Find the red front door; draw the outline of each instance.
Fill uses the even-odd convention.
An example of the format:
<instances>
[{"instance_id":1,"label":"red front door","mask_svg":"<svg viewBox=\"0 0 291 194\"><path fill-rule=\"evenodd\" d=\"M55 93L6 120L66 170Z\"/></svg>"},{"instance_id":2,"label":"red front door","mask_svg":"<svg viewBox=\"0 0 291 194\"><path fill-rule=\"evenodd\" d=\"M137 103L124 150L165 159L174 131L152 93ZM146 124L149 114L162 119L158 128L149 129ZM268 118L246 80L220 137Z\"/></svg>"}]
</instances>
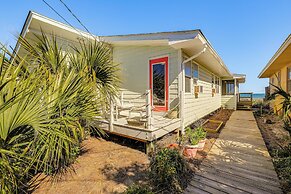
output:
<instances>
[{"instance_id":1,"label":"red front door","mask_svg":"<svg viewBox=\"0 0 291 194\"><path fill-rule=\"evenodd\" d=\"M151 97L152 105L154 109L154 111L167 111L168 109L168 57L162 57L164 58L159 58L150 60L149 69L150 67L150 81Z\"/></svg>"}]
</instances>

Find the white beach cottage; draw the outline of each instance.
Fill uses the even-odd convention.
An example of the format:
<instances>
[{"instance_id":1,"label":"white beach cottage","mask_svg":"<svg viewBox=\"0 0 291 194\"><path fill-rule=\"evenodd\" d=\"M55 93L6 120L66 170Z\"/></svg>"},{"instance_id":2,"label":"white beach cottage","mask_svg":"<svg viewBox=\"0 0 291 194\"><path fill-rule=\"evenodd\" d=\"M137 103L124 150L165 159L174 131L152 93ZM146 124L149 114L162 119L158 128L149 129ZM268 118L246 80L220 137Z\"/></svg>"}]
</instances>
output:
<instances>
[{"instance_id":1,"label":"white beach cottage","mask_svg":"<svg viewBox=\"0 0 291 194\"><path fill-rule=\"evenodd\" d=\"M102 123L101 127L111 133L149 143L177 129L181 129L183 134L184 127L220 108L236 109L239 84L245 82L245 75L230 73L228 69L212 46L200 30L190 30L188 31L164 32L157 33L137 34L110 36L95 36L100 40L104 40L112 45L113 59L115 62L120 64L122 85L119 99L112 103L109 113ZM34 12L29 12L20 36L33 39L34 34L40 34L41 30L48 35L54 34L62 45L77 43L80 38L93 38L92 35ZM21 48L17 44L16 51L21 53Z\"/></svg>"}]
</instances>

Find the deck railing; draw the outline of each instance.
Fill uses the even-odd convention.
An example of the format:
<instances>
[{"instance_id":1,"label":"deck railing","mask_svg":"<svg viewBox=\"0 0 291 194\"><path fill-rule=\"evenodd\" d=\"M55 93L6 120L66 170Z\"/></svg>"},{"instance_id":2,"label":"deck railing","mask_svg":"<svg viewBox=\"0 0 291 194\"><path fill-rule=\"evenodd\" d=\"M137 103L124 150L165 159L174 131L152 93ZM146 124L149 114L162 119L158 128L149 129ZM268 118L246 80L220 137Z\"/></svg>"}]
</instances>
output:
<instances>
[{"instance_id":1,"label":"deck railing","mask_svg":"<svg viewBox=\"0 0 291 194\"><path fill-rule=\"evenodd\" d=\"M252 102L253 98L253 93L249 92L250 93L239 93L238 96L238 102Z\"/></svg>"},{"instance_id":2,"label":"deck railing","mask_svg":"<svg viewBox=\"0 0 291 194\"><path fill-rule=\"evenodd\" d=\"M239 93L237 97L237 108L240 109L251 109L252 105L253 97L253 93L249 92L247 93Z\"/></svg>"},{"instance_id":3,"label":"deck railing","mask_svg":"<svg viewBox=\"0 0 291 194\"><path fill-rule=\"evenodd\" d=\"M157 116L153 117L153 109L155 108L152 104L151 94L151 90L146 90L145 93L136 95L136 93L134 97L129 98L127 94L122 91L120 91L120 95L119 96L116 100L111 102L110 108L109 115L110 113L109 119L109 123L110 129L113 129L113 125L114 121L116 121L120 118L131 119L135 120L135 119L144 124L145 128L149 129L157 127L155 125L159 120L159 122L162 120L157 119ZM181 103L179 102L173 107L165 112L161 114L157 114L159 118L160 116L169 118L171 116L169 116L173 111L178 109L177 116L178 114L181 119L183 116L180 110L181 110ZM181 94L180 96L177 98L181 98Z\"/></svg>"},{"instance_id":4,"label":"deck railing","mask_svg":"<svg viewBox=\"0 0 291 194\"><path fill-rule=\"evenodd\" d=\"M124 98L124 91L120 91L120 94L117 99L116 99L111 102L109 114L110 114L109 121L110 130L112 127L113 129L113 124L114 120L118 120L120 116L120 112L124 111L128 111L128 115L126 115L126 119L132 118L132 115L138 114L140 118L140 121L145 123L145 127L149 129L151 126L152 108L150 94L150 90L147 90L145 93L136 95L134 97L128 98ZM115 119L114 117L115 114Z\"/></svg>"}]
</instances>

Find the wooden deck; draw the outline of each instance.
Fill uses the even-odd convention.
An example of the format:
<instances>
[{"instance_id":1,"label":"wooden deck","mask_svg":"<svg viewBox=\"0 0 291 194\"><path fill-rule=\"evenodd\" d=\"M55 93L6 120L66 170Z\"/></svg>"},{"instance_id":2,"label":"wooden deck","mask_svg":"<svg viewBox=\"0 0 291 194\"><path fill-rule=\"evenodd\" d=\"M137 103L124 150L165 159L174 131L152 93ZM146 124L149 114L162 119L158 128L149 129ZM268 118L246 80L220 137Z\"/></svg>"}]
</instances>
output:
<instances>
[{"instance_id":1,"label":"wooden deck","mask_svg":"<svg viewBox=\"0 0 291 194\"><path fill-rule=\"evenodd\" d=\"M181 122L179 118L175 119L172 119L166 118L162 115L157 113L152 115L152 120L151 127L152 128L148 129L144 127L139 127L128 125L127 122L126 118L120 118L114 121L113 126L113 131L109 131L109 125L108 121L103 121L101 128L110 133L111 133L140 141L147 142L151 142L158 139L167 134L177 129L181 126Z\"/></svg>"},{"instance_id":2,"label":"wooden deck","mask_svg":"<svg viewBox=\"0 0 291 194\"><path fill-rule=\"evenodd\" d=\"M230 118L225 127L222 131L219 137L211 149L206 159L202 163L199 171L196 172L190 184L185 191L185 193L193 193L197 194L212 193L259 193L257 194L268 193L273 194L282 193L276 173L274 169L273 164L253 115L252 111L235 111Z\"/></svg>"}]
</instances>

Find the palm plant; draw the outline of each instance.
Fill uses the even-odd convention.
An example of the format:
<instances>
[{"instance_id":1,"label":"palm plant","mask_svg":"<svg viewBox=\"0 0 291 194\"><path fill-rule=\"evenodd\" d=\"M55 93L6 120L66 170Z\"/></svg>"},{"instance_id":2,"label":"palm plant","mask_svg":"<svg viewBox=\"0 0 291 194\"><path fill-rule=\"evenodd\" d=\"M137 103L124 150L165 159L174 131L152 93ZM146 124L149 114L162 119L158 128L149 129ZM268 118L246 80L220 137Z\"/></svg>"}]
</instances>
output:
<instances>
[{"instance_id":1,"label":"palm plant","mask_svg":"<svg viewBox=\"0 0 291 194\"><path fill-rule=\"evenodd\" d=\"M102 99L103 105L109 105L110 103L117 94L119 88L120 80L118 74L119 69L117 64L113 63L112 49L109 44L104 42L95 40L93 41L89 41L81 40L78 45L72 47L75 54L70 54L69 56L72 67L77 71L88 75L89 79L95 83L96 90L98 91L99 99Z\"/></svg>"},{"instance_id":2,"label":"palm plant","mask_svg":"<svg viewBox=\"0 0 291 194\"><path fill-rule=\"evenodd\" d=\"M281 86L278 86L271 84L274 88L274 92L269 96L269 99L274 99L278 97L281 99L281 100L278 112L279 111L281 111L283 113L283 117L285 125L285 128L289 133L291 136L291 129L290 125L291 121L291 95L280 87Z\"/></svg>"},{"instance_id":3,"label":"palm plant","mask_svg":"<svg viewBox=\"0 0 291 194\"><path fill-rule=\"evenodd\" d=\"M38 172L56 173L63 169L71 163L75 157L74 150L78 149L88 130L95 129L94 121L98 120L100 110L104 103L115 96L118 85L118 79L116 75L117 68L112 62L111 53L107 44L97 42L82 44L74 49L73 53L64 52L64 48L58 45L55 36L50 38L43 34L35 37L37 41L33 43L20 37L19 41L22 47L27 52L26 56L14 56L9 53L13 57L11 61L4 60L4 55L0 55L0 178L0 188L4 193L19 192L33 175Z\"/></svg>"}]
</instances>

